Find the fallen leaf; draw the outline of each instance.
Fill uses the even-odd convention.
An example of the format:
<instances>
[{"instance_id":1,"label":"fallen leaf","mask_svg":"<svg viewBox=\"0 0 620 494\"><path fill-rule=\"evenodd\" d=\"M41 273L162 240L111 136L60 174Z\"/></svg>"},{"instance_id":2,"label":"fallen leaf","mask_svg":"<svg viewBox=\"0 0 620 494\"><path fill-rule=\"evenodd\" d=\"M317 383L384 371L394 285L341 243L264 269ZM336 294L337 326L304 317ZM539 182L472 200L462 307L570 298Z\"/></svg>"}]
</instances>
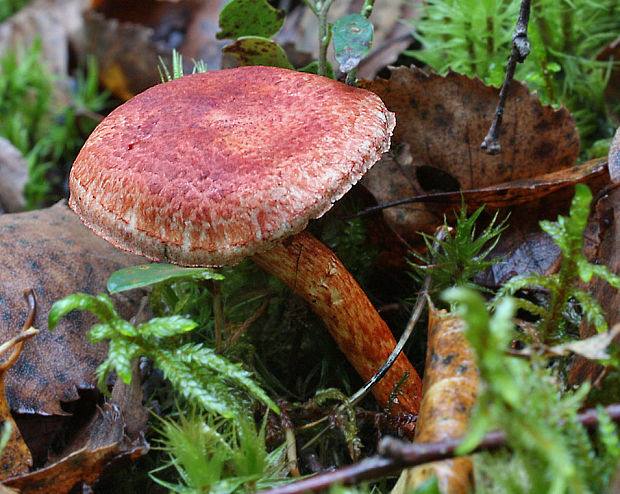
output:
<instances>
[{"instance_id":1,"label":"fallen leaf","mask_svg":"<svg viewBox=\"0 0 620 494\"><path fill-rule=\"evenodd\" d=\"M486 134L497 104L498 90L462 75L451 73L444 77L415 68L393 68L390 80L363 81L360 85L378 94L390 110L396 113L397 124L393 138L394 143L408 145L410 160L401 160L397 165L399 173L395 174L394 165L386 168L384 163L376 164L366 176L364 182L381 204L406 197L394 197L392 192L405 182L415 196L429 190L419 179L429 166L439 170L451 178L451 191L455 186L460 190L478 189L500 183L526 179L560 170L574 163L579 153L579 137L573 119L565 108L556 111L549 106L542 106L535 95L530 94L525 86L516 82L511 86L500 136L504 151L501 155L487 155L479 146ZM426 213L418 207L413 214L407 214L407 222L393 220L395 216L405 216L404 211L386 211L386 219L398 229L397 233L408 241L415 242L415 233L419 231L432 231L437 224L430 219L443 215L445 208L434 204L426 206Z\"/></svg>"},{"instance_id":2,"label":"fallen leaf","mask_svg":"<svg viewBox=\"0 0 620 494\"><path fill-rule=\"evenodd\" d=\"M114 461L131 460L143 455L148 451L148 445L141 436L131 440L124 432L124 424L122 412L117 406L107 403L95 415L90 422L78 436L79 440L74 444L69 446L69 452L65 457L49 465L34 472L10 478L3 481L7 486L18 489L23 494L46 494L50 493L61 494L69 493L76 486L80 484L89 486L97 480L108 465Z\"/></svg>"},{"instance_id":3,"label":"fallen leaf","mask_svg":"<svg viewBox=\"0 0 620 494\"><path fill-rule=\"evenodd\" d=\"M610 354L606 351L610 345L620 334L620 324L617 324L609 330L584 339L571 342L550 347L545 345L537 345L527 346L523 349L512 351L511 354L519 356L547 355L551 357L554 356L566 356L572 354L578 355L589 360L606 360L610 358Z\"/></svg>"},{"instance_id":4,"label":"fallen leaf","mask_svg":"<svg viewBox=\"0 0 620 494\"><path fill-rule=\"evenodd\" d=\"M123 99L128 99L148 88L161 82L158 68L161 58L170 68L172 48L176 48L183 54L182 46L186 39L185 35L199 6L199 2L187 0L176 1L136 0L108 0L95 2L94 8L84 13L86 38L85 53L93 55L98 62L101 82L116 96ZM192 65L191 58L185 60L186 72L191 72Z\"/></svg>"},{"instance_id":5,"label":"fallen leaf","mask_svg":"<svg viewBox=\"0 0 620 494\"><path fill-rule=\"evenodd\" d=\"M0 176L3 178L0 182L0 206L7 212L17 212L23 210L25 203L25 199L23 194L25 185L28 181L28 169L27 164L20 151L11 144L7 139L0 137Z\"/></svg>"},{"instance_id":6,"label":"fallen leaf","mask_svg":"<svg viewBox=\"0 0 620 494\"><path fill-rule=\"evenodd\" d=\"M589 222L591 226L585 238L591 245L584 251L590 262L603 261L612 273L620 273L620 188L616 182L595 202L595 211ZM617 290L611 289L608 283L600 279L595 279L585 288L602 305L609 327L620 323L620 294ZM594 380L602 370L601 366L585 358L577 357L572 364L569 377L569 384L577 385L589 380ZM595 334L595 330L584 321L580 327L580 336L583 340ZM617 337L615 341L620 341Z\"/></svg>"},{"instance_id":7,"label":"fallen leaf","mask_svg":"<svg viewBox=\"0 0 620 494\"><path fill-rule=\"evenodd\" d=\"M442 311L438 311L431 303L429 309L427 358L425 366L423 395L415 432L415 442L435 442L463 436L466 431L471 411L476 399L479 381L478 373L473 353L464 335L465 324L461 319ZM404 494L418 487L433 475L437 477L440 492L447 494L467 494L472 487L472 462L467 456L428 464L403 471L391 494Z\"/></svg>"},{"instance_id":8,"label":"fallen leaf","mask_svg":"<svg viewBox=\"0 0 620 494\"><path fill-rule=\"evenodd\" d=\"M120 251L90 232L64 204L60 203L45 210L0 216L0 250L3 260L0 266L0 302L1 338L9 338L18 332L28 314L22 299L22 291L31 287L37 299L37 316L34 324L41 332L37 339L25 348L20 359L7 374L6 381L7 398L11 409L18 413L52 415L66 415L60 403L79 399L78 389L94 389L94 370L106 355L106 346L102 344L94 345L87 340L86 332L97 319L85 312L75 312L64 318L54 332L47 331L47 313L55 300L74 292L100 293L105 291L106 281L110 274L123 267L143 263L144 259ZM137 306L139 295L131 294L115 297L120 313L125 317L131 317Z\"/></svg>"}]
</instances>

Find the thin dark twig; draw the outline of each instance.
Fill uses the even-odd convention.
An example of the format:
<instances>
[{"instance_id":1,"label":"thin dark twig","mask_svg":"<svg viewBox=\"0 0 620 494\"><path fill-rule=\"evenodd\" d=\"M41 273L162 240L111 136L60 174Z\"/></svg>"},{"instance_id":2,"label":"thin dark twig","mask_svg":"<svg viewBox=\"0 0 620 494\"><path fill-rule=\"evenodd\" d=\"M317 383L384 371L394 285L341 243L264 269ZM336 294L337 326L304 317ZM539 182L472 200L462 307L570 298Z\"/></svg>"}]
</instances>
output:
<instances>
[{"instance_id":1,"label":"thin dark twig","mask_svg":"<svg viewBox=\"0 0 620 494\"><path fill-rule=\"evenodd\" d=\"M496 109L494 118L490 127L489 131L481 145L482 149L486 149L488 154L495 155L501 153L501 146L499 142L499 135L503 117L504 110L510 85L513 79L517 63L522 63L530 53L530 43L527 37L527 32L530 14L531 0L522 0L519 16L516 25L515 31L512 38L512 48L506 71L506 75L500 91L498 105Z\"/></svg>"},{"instance_id":2,"label":"thin dark twig","mask_svg":"<svg viewBox=\"0 0 620 494\"><path fill-rule=\"evenodd\" d=\"M431 285L431 278L430 273L424 279L422 288L418 294L416 302L404 331L397 344L388 358L381 367L364 386L349 399L349 406L356 405L388 371L401 353L405 345L409 339L425 305ZM444 240L448 234L447 228L443 225L436 229L434 247L438 248L440 242Z\"/></svg>"},{"instance_id":3,"label":"thin dark twig","mask_svg":"<svg viewBox=\"0 0 620 494\"><path fill-rule=\"evenodd\" d=\"M385 436L380 442L378 448L380 456L373 456L356 464L333 471L327 472L299 481L265 491L264 494L299 494L303 492L316 492L327 488L336 483L344 485L353 485L363 481L377 479L390 474L395 474L404 468L454 457L461 440L456 438L434 443L410 443ZM503 432L493 431L484 436L483 441L471 452L490 451L506 446L506 438ZM593 429L598 423L598 409L589 409L577 415L578 420L586 429ZM620 422L620 404L614 404L604 408L606 412L614 422Z\"/></svg>"}]
</instances>

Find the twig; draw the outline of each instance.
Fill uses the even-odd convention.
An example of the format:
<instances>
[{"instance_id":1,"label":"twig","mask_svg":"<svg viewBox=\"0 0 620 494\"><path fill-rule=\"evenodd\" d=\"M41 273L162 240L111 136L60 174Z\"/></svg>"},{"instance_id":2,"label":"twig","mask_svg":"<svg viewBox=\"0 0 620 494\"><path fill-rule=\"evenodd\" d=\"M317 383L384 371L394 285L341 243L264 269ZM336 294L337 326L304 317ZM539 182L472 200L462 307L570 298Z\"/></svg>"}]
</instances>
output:
<instances>
[{"instance_id":1,"label":"twig","mask_svg":"<svg viewBox=\"0 0 620 494\"><path fill-rule=\"evenodd\" d=\"M356 464L333 471L320 474L310 478L265 491L264 494L299 494L303 492L314 492L325 489L334 484L351 485L397 473L404 468L454 457L456 449L460 444L460 439L453 439L432 443L409 443L385 436L380 442L378 448L380 455L371 457ZM495 431L487 434L473 452L496 450L506 445L506 436L501 432ZM589 409L577 415L578 420L586 429L591 429L598 424L598 409ZM614 422L620 422L620 404L614 404L603 408Z\"/></svg>"},{"instance_id":2,"label":"twig","mask_svg":"<svg viewBox=\"0 0 620 494\"><path fill-rule=\"evenodd\" d=\"M424 307L431 284L431 277L429 273L424 280L422 288L418 294L415 305L404 331L394 349L386 361L370 380L358 391L349 399L349 405L353 406L357 404L388 371L392 365L396 360L410 337ZM441 241L444 240L448 232L446 227L443 225L437 229L435 236L435 247L438 248Z\"/></svg>"},{"instance_id":3,"label":"twig","mask_svg":"<svg viewBox=\"0 0 620 494\"><path fill-rule=\"evenodd\" d=\"M318 20L319 40L318 75L327 76L327 51L331 37L331 32L327 20L327 14L334 0L305 0L306 4L316 16Z\"/></svg>"},{"instance_id":4,"label":"twig","mask_svg":"<svg viewBox=\"0 0 620 494\"><path fill-rule=\"evenodd\" d=\"M4 343L0 347L0 356L9 350L13 350L12 354L7 359L7 360L0 364L0 373L3 373L11 367L17 359L21 353L24 341L34 336L40 331L32 327L36 314L36 301L33 289L28 289L23 292L29 311L27 318L23 325L22 332Z\"/></svg>"},{"instance_id":5,"label":"twig","mask_svg":"<svg viewBox=\"0 0 620 494\"><path fill-rule=\"evenodd\" d=\"M516 25L515 31L512 38L512 48L506 71L505 79L500 90L498 105L496 109L494 118L490 127L489 131L481 145L482 149L486 149L488 154L495 155L501 153L501 146L499 142L499 135L503 117L504 110L510 85L513 79L517 63L522 63L530 53L530 43L527 37L527 30L529 21L531 0L522 0L519 16Z\"/></svg>"}]
</instances>

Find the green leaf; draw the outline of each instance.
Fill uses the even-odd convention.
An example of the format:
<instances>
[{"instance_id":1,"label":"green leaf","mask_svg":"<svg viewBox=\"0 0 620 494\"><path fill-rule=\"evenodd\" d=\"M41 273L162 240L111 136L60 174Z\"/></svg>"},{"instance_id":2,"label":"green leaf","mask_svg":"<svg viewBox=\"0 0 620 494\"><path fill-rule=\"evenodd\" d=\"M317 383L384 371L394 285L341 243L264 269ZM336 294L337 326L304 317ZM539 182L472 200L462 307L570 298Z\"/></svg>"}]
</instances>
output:
<instances>
[{"instance_id":1,"label":"green leaf","mask_svg":"<svg viewBox=\"0 0 620 494\"><path fill-rule=\"evenodd\" d=\"M268 38L274 35L279 31L283 24L285 19L285 11L273 8L266 0L232 0L223 8L220 14L219 25L221 30L216 35L216 39L236 39L245 36L259 36Z\"/></svg>"},{"instance_id":2,"label":"green leaf","mask_svg":"<svg viewBox=\"0 0 620 494\"><path fill-rule=\"evenodd\" d=\"M140 324L137 328L138 332L144 337L164 338L188 332L194 329L198 325L194 321L178 315L173 316L154 318L147 322Z\"/></svg>"},{"instance_id":3,"label":"green leaf","mask_svg":"<svg viewBox=\"0 0 620 494\"><path fill-rule=\"evenodd\" d=\"M92 343L96 343L101 341L105 339L112 339L115 335L115 331L111 324L101 323L103 324L96 324L92 326L88 333L88 338Z\"/></svg>"},{"instance_id":4,"label":"green leaf","mask_svg":"<svg viewBox=\"0 0 620 494\"><path fill-rule=\"evenodd\" d=\"M112 321L111 325L116 333L129 338L137 336L137 332L135 327L127 321L119 318L119 319Z\"/></svg>"},{"instance_id":5,"label":"green leaf","mask_svg":"<svg viewBox=\"0 0 620 494\"><path fill-rule=\"evenodd\" d=\"M333 24L332 30L335 56L340 65L340 70L345 73L350 71L355 68L371 48L373 36L373 27L371 22L367 18L360 14L351 14L336 20Z\"/></svg>"},{"instance_id":6,"label":"green leaf","mask_svg":"<svg viewBox=\"0 0 620 494\"><path fill-rule=\"evenodd\" d=\"M159 282L175 279L211 279L222 280L223 276L209 268L191 268L163 263L149 264L130 267L117 271L110 276L107 286L108 290L111 294L142 287Z\"/></svg>"},{"instance_id":7,"label":"green leaf","mask_svg":"<svg viewBox=\"0 0 620 494\"><path fill-rule=\"evenodd\" d=\"M300 72L302 72L314 74L318 74L318 61L313 61L304 67L297 69ZM327 72L326 76L332 79L336 79L334 72L333 67L327 60L326 65Z\"/></svg>"},{"instance_id":8,"label":"green leaf","mask_svg":"<svg viewBox=\"0 0 620 494\"><path fill-rule=\"evenodd\" d=\"M99 295L96 297L88 294L80 293L75 293L56 301L52 306L48 318L48 325L50 332L55 328L60 318L67 314L73 310L89 310L95 314L99 319L108 324L113 320L120 319L107 295Z\"/></svg>"},{"instance_id":9,"label":"green leaf","mask_svg":"<svg viewBox=\"0 0 620 494\"><path fill-rule=\"evenodd\" d=\"M139 346L124 339L120 340L112 339L110 342L108 355L109 367L113 367L120 379L126 384L130 384L132 375L131 362L133 358L140 354L141 350Z\"/></svg>"},{"instance_id":10,"label":"green leaf","mask_svg":"<svg viewBox=\"0 0 620 494\"><path fill-rule=\"evenodd\" d=\"M415 491L412 491L411 494L441 494L438 486L437 477L433 474L430 478L423 482L422 484L415 488Z\"/></svg>"},{"instance_id":11,"label":"green leaf","mask_svg":"<svg viewBox=\"0 0 620 494\"><path fill-rule=\"evenodd\" d=\"M176 357L191 367L198 365L211 370L216 373L224 374L226 379L243 388L275 412L279 414L279 408L269 397L256 383L251 377L251 374L243 369L239 364L235 364L229 361L225 358L215 353L213 349L200 345L193 345L189 344L181 347L175 351Z\"/></svg>"},{"instance_id":12,"label":"green leaf","mask_svg":"<svg viewBox=\"0 0 620 494\"><path fill-rule=\"evenodd\" d=\"M187 344L179 349L172 351L162 349L149 355L156 367L160 369L176 390L189 401L198 405L204 410L221 415L226 418L234 418L241 412L237 397L232 393L230 387L222 382L221 376L215 375L207 369L198 372L178 357L183 350L192 351Z\"/></svg>"},{"instance_id":13,"label":"green leaf","mask_svg":"<svg viewBox=\"0 0 620 494\"><path fill-rule=\"evenodd\" d=\"M222 52L233 56L240 66L257 65L279 67L289 69L294 69L282 47L275 42L267 38L256 36L246 36L223 48Z\"/></svg>"}]
</instances>

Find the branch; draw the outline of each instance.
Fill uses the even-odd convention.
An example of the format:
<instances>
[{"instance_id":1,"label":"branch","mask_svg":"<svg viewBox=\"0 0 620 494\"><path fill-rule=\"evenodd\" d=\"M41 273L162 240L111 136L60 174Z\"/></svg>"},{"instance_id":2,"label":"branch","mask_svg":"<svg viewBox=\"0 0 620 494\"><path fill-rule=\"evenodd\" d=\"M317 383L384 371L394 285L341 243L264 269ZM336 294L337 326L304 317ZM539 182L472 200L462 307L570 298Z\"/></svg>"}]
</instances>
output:
<instances>
[{"instance_id":1,"label":"branch","mask_svg":"<svg viewBox=\"0 0 620 494\"><path fill-rule=\"evenodd\" d=\"M404 468L454 457L455 451L460 444L461 439L453 439L432 443L410 443L385 436L380 442L378 446L379 455L368 458L356 464L333 471L329 471L309 478L265 491L264 494L299 494L303 492L315 492L327 488L336 483L343 485L351 485L397 473ZM494 431L484 436L483 441L471 452L490 451L506 446L506 437L502 431ZM589 409L577 415L578 421L587 429L593 429L598 423L598 409ZM620 403L603 408L614 422L620 422Z\"/></svg>"},{"instance_id":2,"label":"branch","mask_svg":"<svg viewBox=\"0 0 620 494\"><path fill-rule=\"evenodd\" d=\"M527 37L527 30L529 21L531 0L522 0L520 12L512 39L512 49L508 64L504 81L500 90L498 105L496 109L494 118L488 133L480 147L487 150L487 154L495 155L501 153L501 146L499 142L499 135L503 117L504 109L508 94L509 87L513 79L517 63L522 63L530 53L530 43Z\"/></svg>"}]
</instances>

